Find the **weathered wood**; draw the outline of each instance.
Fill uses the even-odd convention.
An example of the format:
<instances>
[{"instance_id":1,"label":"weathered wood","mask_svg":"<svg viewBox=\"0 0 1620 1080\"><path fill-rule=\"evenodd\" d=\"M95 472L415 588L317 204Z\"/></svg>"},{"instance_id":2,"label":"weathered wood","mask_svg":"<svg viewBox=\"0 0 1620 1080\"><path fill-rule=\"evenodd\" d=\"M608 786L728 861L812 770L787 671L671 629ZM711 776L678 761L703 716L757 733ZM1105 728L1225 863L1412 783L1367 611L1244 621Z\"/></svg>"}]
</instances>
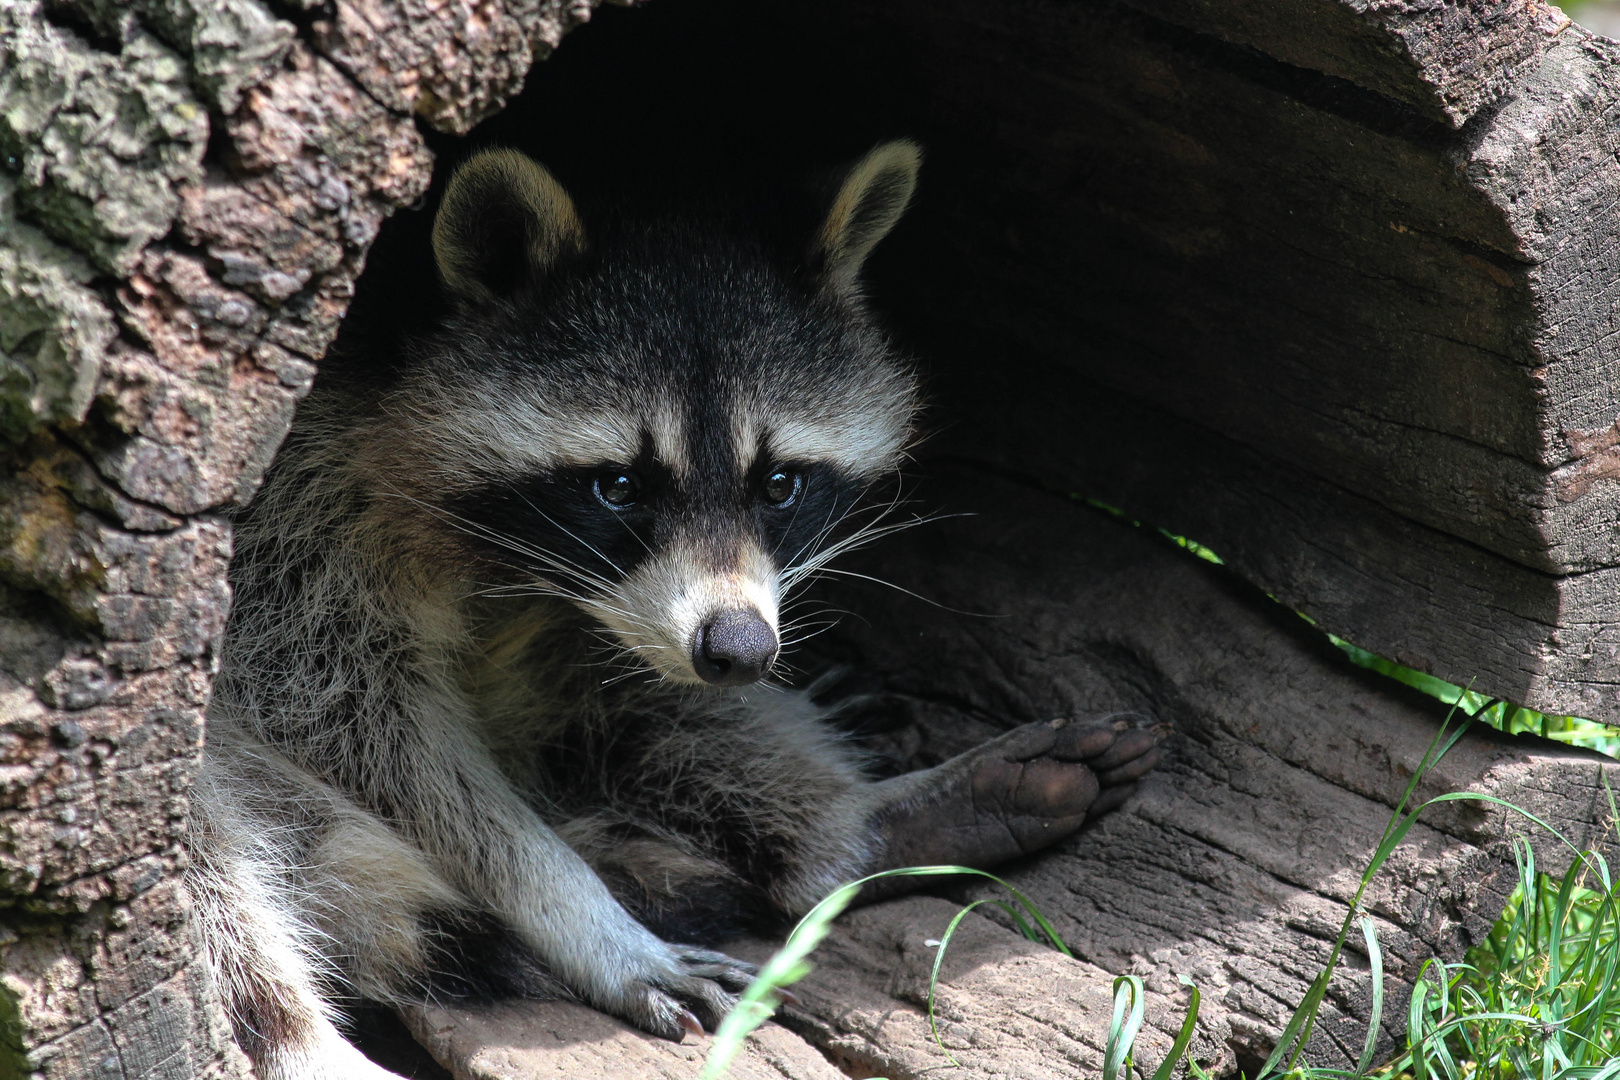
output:
<instances>
[{"instance_id":1,"label":"weathered wood","mask_svg":"<svg viewBox=\"0 0 1620 1080\"><path fill-rule=\"evenodd\" d=\"M477 1007L432 1007L407 1011L406 1018L419 1041L460 1080L570 1080L581 1077L609 1077L630 1080L689 1080L700 1071L709 1041L700 1039L674 1044L629 1028L621 1022L582 1005L563 1002L509 1003ZM774 1024L750 1036L728 1074L735 1080L838 1080L844 1075L810 1045Z\"/></svg>"},{"instance_id":2,"label":"weathered wood","mask_svg":"<svg viewBox=\"0 0 1620 1080\"><path fill-rule=\"evenodd\" d=\"M1335 484L1127 396L1098 387L1087 394L1095 412L1085 426L1076 425L1058 396L988 404L977 414L980 422L1011 437L960 447L948 432L940 449L958 448L987 463L1017 470L1047 466L1040 479L1051 487L1085 493L1183 536L1221 539L1217 551L1229 566L1252 581L1266 583L1278 600L1355 643L1380 642L1386 654L1417 670L1445 672L1514 701L1551 693L1576 715L1604 716L1620 685L1617 623L1620 580L1613 568L1559 577L1526 568L1443 533L1422 527L1372 500L1349 495ZM1005 360L1038 385L1047 381L1048 363L1022 357ZM1392 629L1393 612L1406 611L1418 603L1430 614ZM1552 652L1545 645L1555 633L1560 647Z\"/></svg>"},{"instance_id":3,"label":"weathered wood","mask_svg":"<svg viewBox=\"0 0 1620 1080\"><path fill-rule=\"evenodd\" d=\"M465 130L519 84L534 52L589 15L590 3L483 4L478 15L498 31L498 64L451 5L386 5L388 41L352 32L378 12L339 2L333 25L293 24L257 0L21 3L0 4L0 424L8 445L0 488L0 1076L235 1077L246 1072L187 934L180 845L217 645L228 605L229 528L209 511L251 496L344 313L365 254L383 218L424 191L432 164L411 113L452 130ZM391 52L399 39L420 51Z\"/></svg>"},{"instance_id":4,"label":"weathered wood","mask_svg":"<svg viewBox=\"0 0 1620 1080\"><path fill-rule=\"evenodd\" d=\"M1620 172L1614 165L1615 47L1538 4L1067 4L1035 0L1000 5L902 3L816 5L794 17L839 27L882 50L859 62L871 100L902 103L883 117L918 131L931 148L931 169L915 219L876 273L886 303L940 370L955 434L974 449L1007 457L1027 451L1026 429L1043 423L1074 433L1065 454L1041 460L1053 483L1087 484L1087 495L1114 496L1087 460L1140 456L1134 514L1202 523L1193 535L1218 551L1254 551L1241 569L1339 632L1378 652L1422 656L1436 673L1546 709L1620 718L1613 655L1587 652L1605 590L1587 578L1620 564L1620 487L1615 484L1616 351ZM1306 492L1235 476L1198 484L1172 451L1217 435L1279 475L1313 477ZM1279 534L1251 514L1254 504L1281 498L1280 512L1309 521L1322 492L1338 488L1343 502L1332 514L1381 539L1347 549L1344 535ZM1407 589L1403 552L1472 547L1489 557L1458 563L1438 590ZM1533 582L1549 599L1529 622L1512 590L1464 613L1443 602L1496 580ZM1118 427L1096 422L1101 389L1126 396L1153 422L1117 446ZM1342 601L1370 578L1393 603L1340 623ZM1412 627L1433 627L1432 642L1413 648ZM997 423L1022 408L1041 410L1020 424Z\"/></svg>"}]
</instances>

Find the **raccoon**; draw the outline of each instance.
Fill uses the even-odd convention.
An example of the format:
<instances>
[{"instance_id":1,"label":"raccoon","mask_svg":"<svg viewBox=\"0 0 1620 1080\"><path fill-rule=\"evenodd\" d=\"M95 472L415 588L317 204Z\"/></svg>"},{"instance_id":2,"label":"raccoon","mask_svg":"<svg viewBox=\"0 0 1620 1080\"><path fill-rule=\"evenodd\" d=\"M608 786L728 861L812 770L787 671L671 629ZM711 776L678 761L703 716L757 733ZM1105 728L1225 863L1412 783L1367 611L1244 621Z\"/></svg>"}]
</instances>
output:
<instances>
[{"instance_id":1,"label":"raccoon","mask_svg":"<svg viewBox=\"0 0 1620 1080\"><path fill-rule=\"evenodd\" d=\"M234 596L190 833L196 926L241 1043L263 1080L388 1076L342 1037L337 1006L355 998L397 1006L447 996L569 996L672 1040L716 1025L755 970L711 948L742 928L798 917L837 885L889 867L946 862L985 866L1049 845L1123 797L1159 757L1154 732L1130 720L1031 723L935 768L876 781L812 697L780 680L784 594L876 529L849 531L870 493L897 470L916 431L919 376L891 347L861 295L860 268L907 207L916 186L920 149L900 140L881 145L833 177L806 236L784 246L726 216L585 214L550 172L517 151L485 150L455 172L435 218L431 244L450 310L432 331L410 336L395 357L349 356L312 393L259 496L236 520Z\"/></svg>"}]
</instances>

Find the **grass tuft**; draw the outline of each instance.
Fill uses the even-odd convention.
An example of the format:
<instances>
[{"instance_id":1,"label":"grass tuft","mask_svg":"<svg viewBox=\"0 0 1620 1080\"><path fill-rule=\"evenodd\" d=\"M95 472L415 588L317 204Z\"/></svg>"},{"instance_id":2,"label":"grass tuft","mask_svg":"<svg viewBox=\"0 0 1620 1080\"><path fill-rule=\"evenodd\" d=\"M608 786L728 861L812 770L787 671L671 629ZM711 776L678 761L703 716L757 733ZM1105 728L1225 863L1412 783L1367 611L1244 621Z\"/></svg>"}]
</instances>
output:
<instances>
[{"instance_id":1,"label":"grass tuft","mask_svg":"<svg viewBox=\"0 0 1620 1080\"><path fill-rule=\"evenodd\" d=\"M1533 847L1522 837L1514 840L1519 881L1503 914L1486 939L1457 964L1427 963L1419 974L1410 1004L1405 1050L1381 1072L1393 1079L1512 1080L1523 1077L1595 1080L1620 1076L1620 903L1609 866L1599 852L1583 850L1560 878L1537 871Z\"/></svg>"}]
</instances>

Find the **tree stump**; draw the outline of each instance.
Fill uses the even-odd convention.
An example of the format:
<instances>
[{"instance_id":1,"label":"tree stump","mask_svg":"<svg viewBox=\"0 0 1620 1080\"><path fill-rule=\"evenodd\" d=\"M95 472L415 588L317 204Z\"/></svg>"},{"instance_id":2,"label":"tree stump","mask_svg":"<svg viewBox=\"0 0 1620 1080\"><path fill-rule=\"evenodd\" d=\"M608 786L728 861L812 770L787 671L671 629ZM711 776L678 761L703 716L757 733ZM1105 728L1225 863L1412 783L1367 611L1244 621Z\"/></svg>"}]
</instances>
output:
<instances>
[{"instance_id":1,"label":"tree stump","mask_svg":"<svg viewBox=\"0 0 1620 1080\"><path fill-rule=\"evenodd\" d=\"M980 508L982 517L918 532L867 567L956 607L1007 616L965 622L875 594L848 601L885 633L849 629L827 648L872 670L894 708L893 753L923 763L1005 725L1075 710L1133 705L1175 721L1176 760L1126 810L1014 874L1056 917L1084 963L1033 950L988 920L971 920L943 992L948 1044L983 1075L1079 1075L1094 1067L1110 972L1146 974L1158 1047L1178 1011L1176 974L1191 974L1210 994L1198 1054L1218 1068L1263 1054L1341 916L1348 885L1436 720L1432 706L1350 669L1240 577L1362 646L1534 707L1619 721L1620 405L1616 403L1617 50L1535 0L1443 5L1410 0L1121 0L1098 3L814 0L764 11L722 0L666 0L598 27L580 53L650 116L683 100L669 74L701 70L726 108L776 121L777 92L801 103L774 137L838 155L891 133L919 134L932 153L920 205L874 268L874 290L936 375L938 504ZM7 444L0 514L0 1076L243 1076L187 929L180 843L227 596L228 509L251 497L342 318L383 221L428 191L434 156L520 93L531 62L592 13L591 0L327 0L17 0L0 8L0 426ZM758 1069L825 1073L801 1038L849 1074L905 1076L936 1064L918 1009L918 976L946 908L923 896L850 916L797 1009L754 1050ZM1428 955L1455 956L1502 907L1506 819L1455 805L1417 834L1374 900L1400 980ZM1535 742L1476 736L1429 783L1501 793L1595 840L1597 759ZM649 16L693 25L709 50L614 67L615 35ZM1091 495L1211 545L1231 570L1205 568L1065 499ZM1365 1008L1353 964L1335 990L1321 1052L1354 1045ZM474 1021L416 1018L426 1042L468 1076ZM576 98L544 67L516 118Z\"/></svg>"}]
</instances>

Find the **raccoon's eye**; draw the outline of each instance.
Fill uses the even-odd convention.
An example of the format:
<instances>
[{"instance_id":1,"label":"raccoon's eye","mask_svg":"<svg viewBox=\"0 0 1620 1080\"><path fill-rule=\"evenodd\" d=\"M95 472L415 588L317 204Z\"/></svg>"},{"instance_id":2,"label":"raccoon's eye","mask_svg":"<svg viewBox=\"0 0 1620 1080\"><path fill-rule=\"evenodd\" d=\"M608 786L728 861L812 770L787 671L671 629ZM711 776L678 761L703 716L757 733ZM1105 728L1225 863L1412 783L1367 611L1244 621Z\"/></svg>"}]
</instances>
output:
<instances>
[{"instance_id":1,"label":"raccoon's eye","mask_svg":"<svg viewBox=\"0 0 1620 1080\"><path fill-rule=\"evenodd\" d=\"M637 477L631 472L619 470L610 470L599 475L594 482L594 491L598 498L608 506L617 509L628 507L637 501L641 493L641 485Z\"/></svg>"},{"instance_id":2,"label":"raccoon's eye","mask_svg":"<svg viewBox=\"0 0 1620 1080\"><path fill-rule=\"evenodd\" d=\"M791 504L800 492L803 482L802 474L795 471L778 469L774 471L766 477L762 485L762 492L766 500L777 507L785 507Z\"/></svg>"}]
</instances>

